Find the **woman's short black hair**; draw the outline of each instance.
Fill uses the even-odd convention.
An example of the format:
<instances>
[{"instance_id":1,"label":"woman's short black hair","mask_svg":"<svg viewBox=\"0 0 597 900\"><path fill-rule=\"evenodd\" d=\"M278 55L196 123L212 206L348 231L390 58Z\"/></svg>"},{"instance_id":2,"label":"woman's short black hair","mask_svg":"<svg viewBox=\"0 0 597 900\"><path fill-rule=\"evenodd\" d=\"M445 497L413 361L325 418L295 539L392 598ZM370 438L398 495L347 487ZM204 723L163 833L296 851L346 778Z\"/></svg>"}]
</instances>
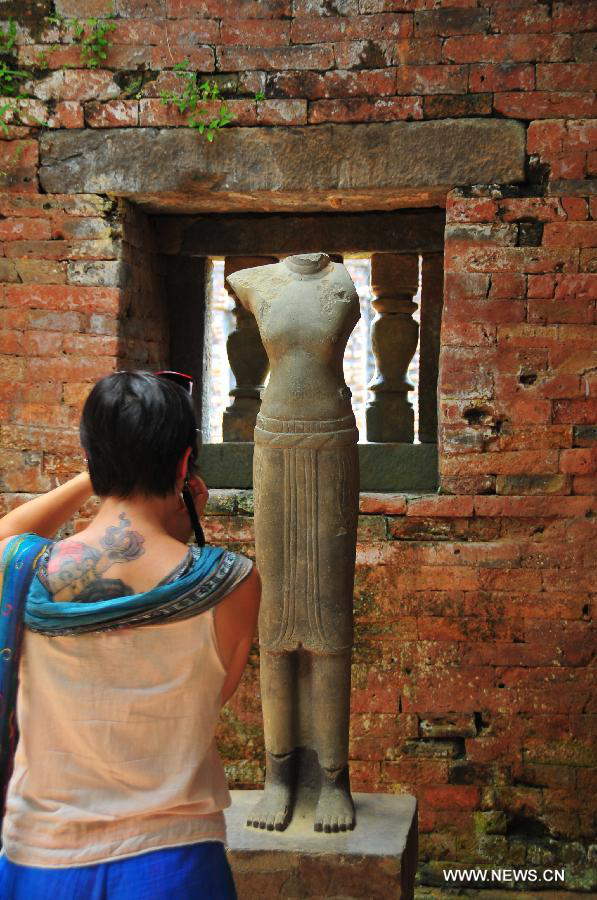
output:
<instances>
[{"instance_id":1,"label":"woman's short black hair","mask_svg":"<svg viewBox=\"0 0 597 900\"><path fill-rule=\"evenodd\" d=\"M192 472L197 452L197 426L191 398L181 386L167 379L143 371L124 371L105 376L96 383L85 402L80 423L80 438L88 459L89 472L94 491L98 497L113 496L124 498L137 494L148 496L166 496L175 490L177 464L188 447L193 448L189 468Z\"/></svg>"}]
</instances>

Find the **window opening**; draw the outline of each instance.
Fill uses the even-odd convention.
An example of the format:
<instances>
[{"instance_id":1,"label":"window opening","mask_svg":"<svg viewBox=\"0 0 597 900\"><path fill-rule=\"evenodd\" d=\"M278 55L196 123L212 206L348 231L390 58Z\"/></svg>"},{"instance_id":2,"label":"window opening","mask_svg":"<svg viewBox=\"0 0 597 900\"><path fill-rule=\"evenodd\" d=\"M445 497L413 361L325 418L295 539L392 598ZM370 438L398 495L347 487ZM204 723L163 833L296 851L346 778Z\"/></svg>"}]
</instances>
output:
<instances>
[{"instance_id":1,"label":"window opening","mask_svg":"<svg viewBox=\"0 0 597 900\"><path fill-rule=\"evenodd\" d=\"M359 443L367 443L366 428L366 406L372 395L368 388L375 371L375 362L371 347L371 326L376 313L370 301L374 299L371 290L371 257L358 257L344 257L344 263L354 283L359 296L361 317L350 337L344 354L344 373L346 382L352 393L352 404L359 433ZM235 386L235 380L228 361L226 343L228 336L235 326L234 302L224 285L224 259L212 257L210 302L211 306L211 347L209 401L209 432L208 439L210 443L221 443L223 439L222 428L223 414L230 401L229 391ZM413 387L407 395L414 409L415 435L413 443L420 443L418 423L419 342L408 369L407 379ZM421 258L419 255L419 277L417 294L412 298L418 307L411 317L420 323L421 287Z\"/></svg>"}]
</instances>

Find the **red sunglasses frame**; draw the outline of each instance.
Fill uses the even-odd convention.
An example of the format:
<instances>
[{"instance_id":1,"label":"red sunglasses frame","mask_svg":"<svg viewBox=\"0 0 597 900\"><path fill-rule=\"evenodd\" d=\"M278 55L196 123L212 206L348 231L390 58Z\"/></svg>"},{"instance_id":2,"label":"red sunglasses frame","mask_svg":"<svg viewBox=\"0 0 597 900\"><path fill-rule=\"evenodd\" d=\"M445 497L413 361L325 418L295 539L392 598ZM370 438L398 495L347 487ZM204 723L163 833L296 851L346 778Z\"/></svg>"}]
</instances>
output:
<instances>
[{"instance_id":1,"label":"red sunglasses frame","mask_svg":"<svg viewBox=\"0 0 597 900\"><path fill-rule=\"evenodd\" d=\"M194 380L192 376L187 375L187 374L172 370L162 370L154 373L155 377L164 377L178 384L186 390L191 397L194 385Z\"/></svg>"}]
</instances>

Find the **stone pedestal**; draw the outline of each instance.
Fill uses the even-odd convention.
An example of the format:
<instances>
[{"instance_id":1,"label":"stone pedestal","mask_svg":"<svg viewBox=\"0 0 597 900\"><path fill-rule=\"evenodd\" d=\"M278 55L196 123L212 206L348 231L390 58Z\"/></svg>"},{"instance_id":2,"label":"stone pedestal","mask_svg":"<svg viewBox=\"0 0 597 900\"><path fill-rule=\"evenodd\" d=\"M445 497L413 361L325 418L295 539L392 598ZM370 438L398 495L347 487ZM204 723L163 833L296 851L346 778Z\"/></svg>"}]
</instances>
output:
<instances>
[{"instance_id":1,"label":"stone pedestal","mask_svg":"<svg viewBox=\"0 0 597 900\"><path fill-rule=\"evenodd\" d=\"M414 897L414 879L417 866L417 806L415 797L408 794L352 793L356 809L356 827L352 831L328 834L313 831L313 812L316 796L308 798L297 808L287 829L283 832L259 830L245 826L247 816L262 795L262 791L232 790L232 806L225 810L227 826L228 854L240 900L272 900L276 898L300 898L306 900L362 900L396 900Z\"/></svg>"}]
</instances>

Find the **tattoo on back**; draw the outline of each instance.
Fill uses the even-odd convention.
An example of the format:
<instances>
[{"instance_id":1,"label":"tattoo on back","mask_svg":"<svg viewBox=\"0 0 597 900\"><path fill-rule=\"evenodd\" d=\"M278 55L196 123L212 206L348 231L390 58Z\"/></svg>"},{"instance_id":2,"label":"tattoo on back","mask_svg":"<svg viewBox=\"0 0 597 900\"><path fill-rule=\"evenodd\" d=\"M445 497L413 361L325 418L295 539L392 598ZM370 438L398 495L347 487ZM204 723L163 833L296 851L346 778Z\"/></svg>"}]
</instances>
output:
<instances>
[{"instance_id":1,"label":"tattoo on back","mask_svg":"<svg viewBox=\"0 0 597 900\"><path fill-rule=\"evenodd\" d=\"M52 594L55 601L63 601L88 603L130 595L135 591L121 579L103 577L103 573L116 564L134 560L145 553L143 536L130 528L131 522L122 511L119 516L119 523L108 527L100 540L100 549L75 540L57 544L53 549L47 563L39 568L38 576Z\"/></svg>"}]
</instances>

